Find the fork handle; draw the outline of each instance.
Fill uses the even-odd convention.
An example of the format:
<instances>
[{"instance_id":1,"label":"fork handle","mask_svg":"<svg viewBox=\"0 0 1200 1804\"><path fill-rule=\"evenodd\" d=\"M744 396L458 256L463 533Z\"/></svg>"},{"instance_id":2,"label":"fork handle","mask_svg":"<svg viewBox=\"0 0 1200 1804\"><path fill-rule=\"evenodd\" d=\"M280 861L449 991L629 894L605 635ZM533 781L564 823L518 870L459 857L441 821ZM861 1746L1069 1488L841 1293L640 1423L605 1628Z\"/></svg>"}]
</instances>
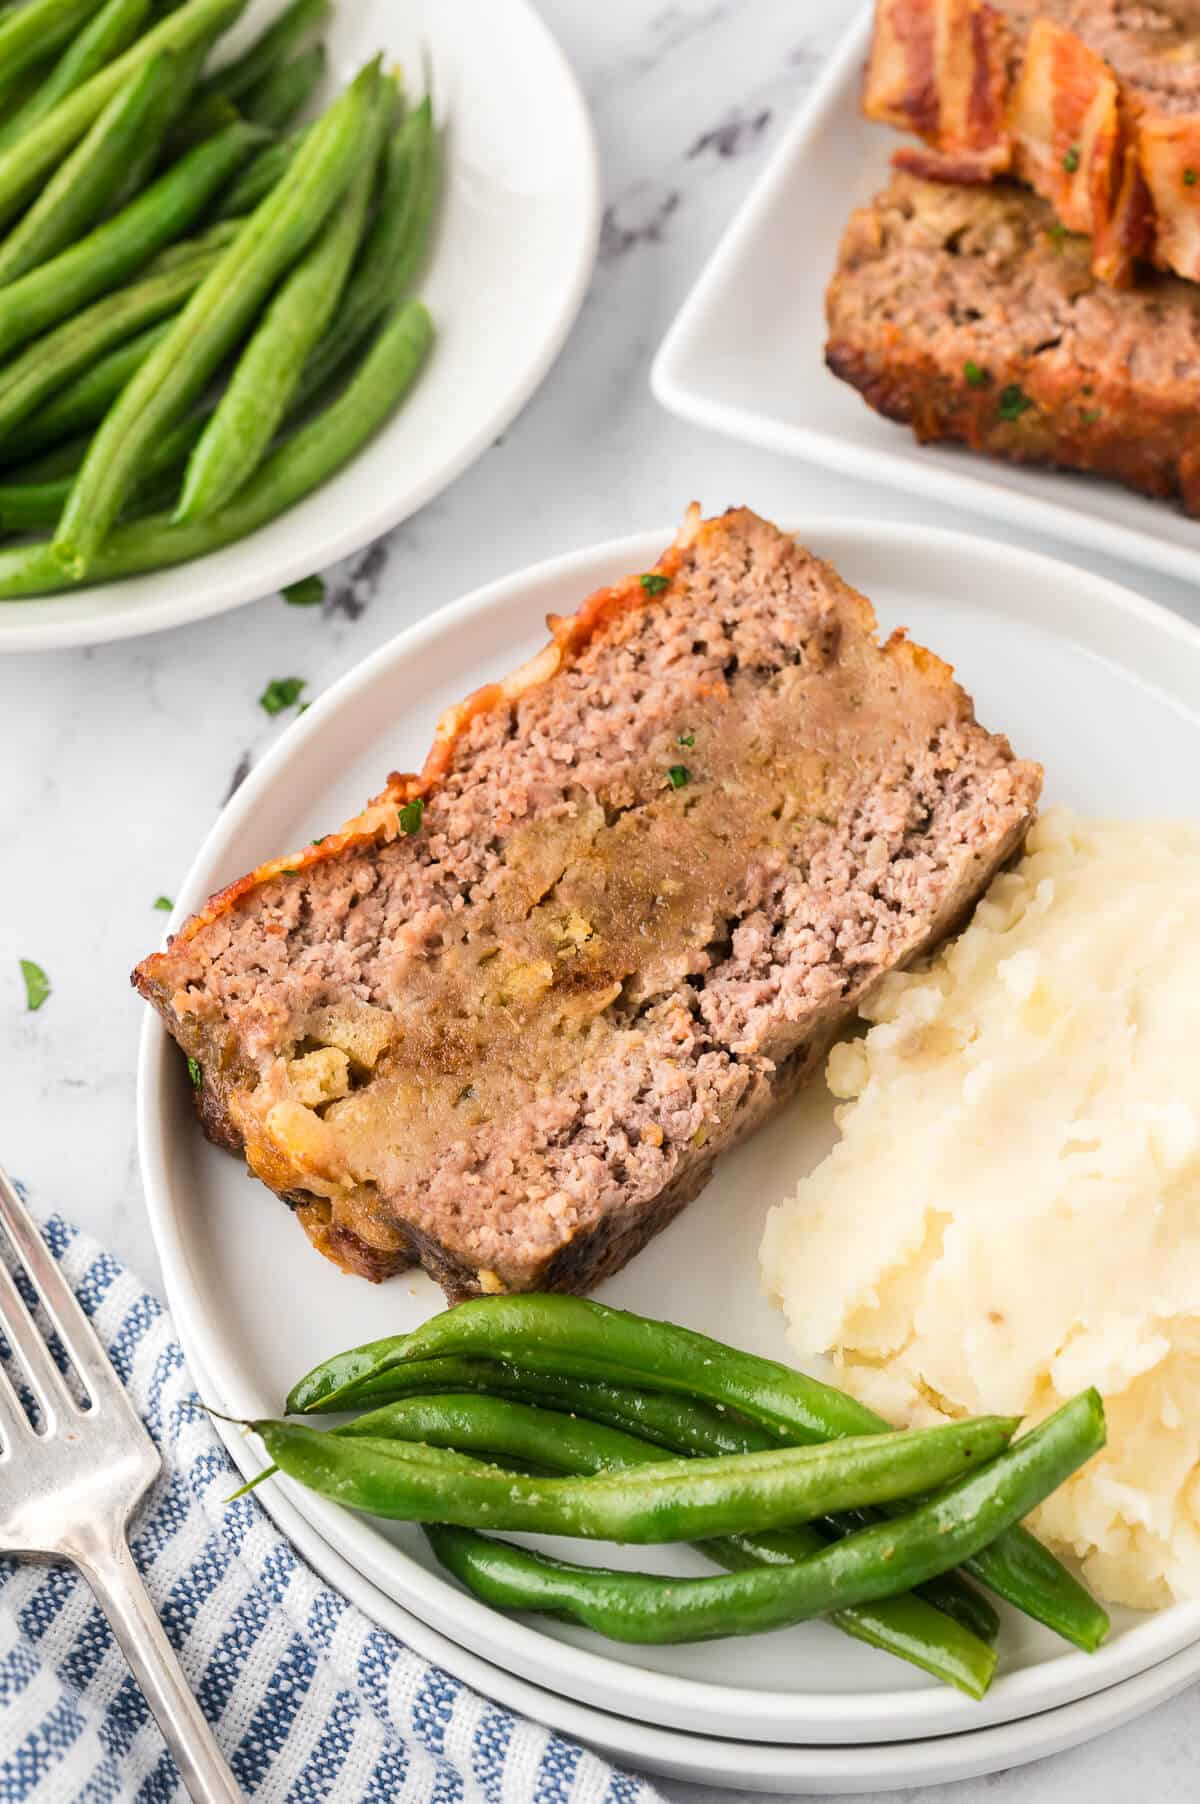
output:
<instances>
[{"instance_id":1,"label":"fork handle","mask_svg":"<svg viewBox=\"0 0 1200 1804\"><path fill-rule=\"evenodd\" d=\"M186 1679L125 1541L121 1540L116 1547L91 1551L79 1564L121 1647L177 1765L183 1783L194 1804L244 1804L244 1798Z\"/></svg>"}]
</instances>

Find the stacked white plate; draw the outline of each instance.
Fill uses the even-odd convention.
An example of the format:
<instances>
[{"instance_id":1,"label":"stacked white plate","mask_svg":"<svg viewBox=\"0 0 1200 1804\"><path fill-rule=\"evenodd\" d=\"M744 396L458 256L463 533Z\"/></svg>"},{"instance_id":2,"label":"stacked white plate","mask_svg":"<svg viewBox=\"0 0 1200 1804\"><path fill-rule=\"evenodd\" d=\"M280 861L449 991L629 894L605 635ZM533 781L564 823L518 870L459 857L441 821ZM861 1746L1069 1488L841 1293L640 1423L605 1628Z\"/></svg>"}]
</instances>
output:
<instances>
[{"instance_id":1,"label":"stacked white plate","mask_svg":"<svg viewBox=\"0 0 1200 1804\"><path fill-rule=\"evenodd\" d=\"M483 1691L644 1769L755 1788L834 1792L913 1784L995 1769L1070 1745L1127 1719L1200 1674L1200 1608L1182 1605L1155 1615L1118 1614L1109 1644L1091 1659L1007 1613L999 1673L986 1699L976 1704L818 1623L745 1641L653 1650L621 1648L560 1623L499 1615L469 1597L437 1567L418 1531L353 1516L278 1480L257 1494L312 1564L380 1621ZM873 599L884 630L903 624L955 665L983 720L1047 766L1046 798L1104 814L1192 813L1200 746L1200 631L1111 583L1039 556L946 532L813 519L796 525L797 535ZM148 1202L175 1320L206 1400L238 1417L275 1413L296 1376L337 1349L413 1326L443 1305L440 1293L420 1275L373 1287L343 1276L315 1256L286 1210L196 1132L183 1063L154 1019L145 1030L140 1069L140 1140ZM229 879L351 814L390 768L418 768L440 709L521 661L543 641L546 611L571 612L592 588L649 566L671 536L667 529L540 566L472 595L381 649L317 702L238 792L200 852L179 902L178 919ZM723 1164L704 1196L600 1294L604 1300L684 1322L756 1351L788 1358L779 1319L759 1294L755 1260L765 1210L827 1150L833 1132L829 1102L820 1086ZM1106 761L1098 748L1096 722L1121 720L1121 761ZM694 1555L663 1551L656 1568L703 1571ZM646 1552L588 1549L607 1563L644 1564ZM252 1445L236 1436L230 1450L248 1475L258 1469Z\"/></svg>"}]
</instances>

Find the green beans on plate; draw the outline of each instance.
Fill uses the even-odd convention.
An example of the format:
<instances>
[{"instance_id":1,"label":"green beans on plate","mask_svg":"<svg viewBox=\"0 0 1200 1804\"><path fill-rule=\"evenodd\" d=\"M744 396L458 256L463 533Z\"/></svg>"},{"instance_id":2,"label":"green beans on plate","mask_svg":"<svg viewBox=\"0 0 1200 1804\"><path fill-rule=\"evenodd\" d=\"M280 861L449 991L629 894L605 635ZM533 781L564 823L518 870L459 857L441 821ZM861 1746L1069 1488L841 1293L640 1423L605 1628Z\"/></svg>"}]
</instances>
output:
<instances>
[{"instance_id":1,"label":"green beans on plate","mask_svg":"<svg viewBox=\"0 0 1200 1804\"><path fill-rule=\"evenodd\" d=\"M452 1356L480 1356L554 1374L680 1394L731 1409L784 1442L799 1444L879 1431L888 1424L858 1401L789 1367L729 1347L693 1331L609 1308L587 1299L554 1295L474 1298L429 1321L411 1334L370 1343L321 1364L298 1383L287 1402L291 1411L351 1407L368 1384L376 1401L389 1373L410 1362ZM971 1556L967 1570L1005 1599L1089 1652L1099 1646L1108 1632L1108 1616L1058 1560L1023 1528L1015 1527Z\"/></svg>"},{"instance_id":2,"label":"green beans on plate","mask_svg":"<svg viewBox=\"0 0 1200 1804\"><path fill-rule=\"evenodd\" d=\"M583 1536L635 1543L660 1543L789 1526L846 1507L918 1495L992 1458L1007 1445L1016 1424L1011 1418L981 1417L972 1421L721 1458L660 1460L627 1471L599 1473L589 1478L528 1478L506 1474L477 1461L465 1461L448 1488L411 1457L412 1449L391 1439L339 1436L296 1423L263 1421L252 1424L282 1472L352 1508L395 1519Z\"/></svg>"},{"instance_id":3,"label":"green beans on plate","mask_svg":"<svg viewBox=\"0 0 1200 1804\"><path fill-rule=\"evenodd\" d=\"M316 125L283 181L253 214L183 310L171 332L129 383L99 429L62 517L54 543L54 558L73 581L90 572L136 479L138 464L157 437L169 428L196 399L257 314L273 287L313 238L348 186L377 97L380 77L378 62L369 65ZM186 161L203 155L209 147L202 144Z\"/></svg>"},{"instance_id":4,"label":"green beans on plate","mask_svg":"<svg viewBox=\"0 0 1200 1804\"><path fill-rule=\"evenodd\" d=\"M354 1419L338 1433L413 1437L422 1426L429 1431L420 1437L477 1451L488 1446L487 1433L507 1435L490 1449L554 1466L553 1449L559 1438L577 1462L583 1448L638 1448L641 1461L662 1457L662 1451L707 1457L764 1450L776 1442L763 1431L729 1413L689 1398L606 1385L598 1381L566 1379L487 1361L445 1358L415 1363L396 1372L414 1385L406 1395ZM929 1581L920 1591L925 1602L949 1615L982 1640L992 1643L999 1633L999 1619L989 1601L955 1573ZM448 1409L445 1393L465 1385L481 1406L479 1418L472 1418L467 1396L458 1395L453 1410L464 1438L450 1443L438 1429L438 1407ZM821 1523L822 1539L839 1538L864 1524L858 1511ZM515 1438L537 1429L549 1440L541 1461L532 1443ZM433 1405L426 1402L427 1388L439 1393ZM537 1405L531 1414L522 1414L522 1403Z\"/></svg>"},{"instance_id":5,"label":"green beans on plate","mask_svg":"<svg viewBox=\"0 0 1200 1804\"><path fill-rule=\"evenodd\" d=\"M237 497L208 520L177 527L164 515L118 526L97 558L93 572L99 580L110 580L188 561L232 543L272 521L326 481L365 445L401 400L417 376L434 340L433 324L422 302L412 300L401 303L384 323L350 384L328 407L272 453ZM72 585L49 541L0 550L0 600L67 589Z\"/></svg>"},{"instance_id":6,"label":"green beans on plate","mask_svg":"<svg viewBox=\"0 0 1200 1804\"><path fill-rule=\"evenodd\" d=\"M898 1519L868 1527L800 1561L708 1578L678 1579L573 1566L455 1526L430 1526L425 1531L439 1560L474 1593L497 1608L548 1611L621 1641L657 1645L760 1632L885 1598L964 1561L1027 1514L1104 1443L1104 1417L1099 1395L1092 1391L1081 1394L989 1463Z\"/></svg>"},{"instance_id":7,"label":"green beans on plate","mask_svg":"<svg viewBox=\"0 0 1200 1804\"><path fill-rule=\"evenodd\" d=\"M662 1458L662 1450L630 1433L516 1401L473 1393L407 1397L348 1423L334 1433L403 1439L509 1461L514 1459L529 1467L578 1474L650 1464ZM993 1675L997 1657L990 1644L999 1628L998 1619L984 1611L971 1619L969 1599L950 1587L957 1609L946 1610L913 1593L831 1614L831 1623L847 1634L909 1662L976 1698L983 1695ZM813 1525L802 1525L781 1532L706 1540L696 1550L717 1563L738 1569L757 1564L787 1564L820 1551L831 1537Z\"/></svg>"}]
</instances>

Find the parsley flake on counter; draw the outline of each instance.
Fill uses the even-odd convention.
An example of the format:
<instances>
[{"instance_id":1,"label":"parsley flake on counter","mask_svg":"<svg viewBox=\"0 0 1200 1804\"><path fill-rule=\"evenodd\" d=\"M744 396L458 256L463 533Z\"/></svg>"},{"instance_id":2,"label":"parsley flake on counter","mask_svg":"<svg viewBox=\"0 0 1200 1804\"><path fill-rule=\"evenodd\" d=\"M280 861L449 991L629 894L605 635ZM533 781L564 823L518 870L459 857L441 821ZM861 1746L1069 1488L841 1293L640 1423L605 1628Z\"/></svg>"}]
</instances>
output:
<instances>
[{"instance_id":1,"label":"parsley flake on counter","mask_svg":"<svg viewBox=\"0 0 1200 1804\"><path fill-rule=\"evenodd\" d=\"M675 765L669 768L667 775L671 786L675 789L680 789L690 782L691 773L685 765Z\"/></svg>"},{"instance_id":2,"label":"parsley flake on counter","mask_svg":"<svg viewBox=\"0 0 1200 1804\"><path fill-rule=\"evenodd\" d=\"M401 834L405 836L413 836L421 831L424 809L424 800L418 797L411 800L398 810L398 817Z\"/></svg>"},{"instance_id":3,"label":"parsley flake on counter","mask_svg":"<svg viewBox=\"0 0 1200 1804\"><path fill-rule=\"evenodd\" d=\"M171 912L174 906L172 899L164 895L159 895L155 900L153 906L155 910L166 912Z\"/></svg>"},{"instance_id":4,"label":"parsley flake on counter","mask_svg":"<svg viewBox=\"0 0 1200 1804\"><path fill-rule=\"evenodd\" d=\"M202 1069L200 1063L193 1057L189 1056L187 1060L187 1069L193 1088L200 1090L202 1083Z\"/></svg>"},{"instance_id":5,"label":"parsley flake on counter","mask_svg":"<svg viewBox=\"0 0 1200 1804\"><path fill-rule=\"evenodd\" d=\"M325 598L325 584L320 576L312 575L284 587L281 593L287 604L297 606L312 606L321 604Z\"/></svg>"},{"instance_id":6,"label":"parsley flake on counter","mask_svg":"<svg viewBox=\"0 0 1200 1804\"><path fill-rule=\"evenodd\" d=\"M19 962L25 987L27 1012L37 1011L44 1003L51 993L51 985L46 973L36 962L22 958Z\"/></svg>"},{"instance_id":7,"label":"parsley flake on counter","mask_svg":"<svg viewBox=\"0 0 1200 1804\"><path fill-rule=\"evenodd\" d=\"M695 746L695 736L694 732L689 732L684 734L680 734L678 738L678 745L690 748Z\"/></svg>"},{"instance_id":8,"label":"parsley flake on counter","mask_svg":"<svg viewBox=\"0 0 1200 1804\"><path fill-rule=\"evenodd\" d=\"M276 715L298 702L307 680L294 677L270 680L259 699L259 705L270 715Z\"/></svg>"},{"instance_id":9,"label":"parsley flake on counter","mask_svg":"<svg viewBox=\"0 0 1200 1804\"><path fill-rule=\"evenodd\" d=\"M964 365L964 377L970 387L981 387L987 385L991 380L989 372L973 360L968 359Z\"/></svg>"},{"instance_id":10,"label":"parsley flake on counter","mask_svg":"<svg viewBox=\"0 0 1200 1804\"><path fill-rule=\"evenodd\" d=\"M1018 419L1033 403L1018 384L1007 385L1001 392L997 411L999 419L1009 421Z\"/></svg>"},{"instance_id":11,"label":"parsley flake on counter","mask_svg":"<svg viewBox=\"0 0 1200 1804\"><path fill-rule=\"evenodd\" d=\"M1080 155L1078 147L1072 146L1063 157L1062 166L1066 173L1072 174L1078 169L1080 162Z\"/></svg>"},{"instance_id":12,"label":"parsley flake on counter","mask_svg":"<svg viewBox=\"0 0 1200 1804\"><path fill-rule=\"evenodd\" d=\"M669 579L659 572L650 572L641 575L639 580L645 592L650 596L655 596L663 592L669 585Z\"/></svg>"}]
</instances>

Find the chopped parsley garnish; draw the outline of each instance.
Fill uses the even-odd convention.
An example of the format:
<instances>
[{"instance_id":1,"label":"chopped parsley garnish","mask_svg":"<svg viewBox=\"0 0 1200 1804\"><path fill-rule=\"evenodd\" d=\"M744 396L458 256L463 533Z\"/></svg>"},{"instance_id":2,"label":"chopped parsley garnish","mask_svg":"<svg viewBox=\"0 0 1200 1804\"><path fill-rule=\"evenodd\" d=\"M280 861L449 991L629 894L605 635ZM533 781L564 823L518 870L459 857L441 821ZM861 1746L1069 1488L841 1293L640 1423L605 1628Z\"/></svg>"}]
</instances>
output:
<instances>
[{"instance_id":1,"label":"chopped parsley garnish","mask_svg":"<svg viewBox=\"0 0 1200 1804\"><path fill-rule=\"evenodd\" d=\"M1191 167L1187 167L1183 172L1183 181L1185 185L1192 186L1196 184L1197 180L1197 171Z\"/></svg>"},{"instance_id":2,"label":"chopped parsley garnish","mask_svg":"<svg viewBox=\"0 0 1200 1804\"><path fill-rule=\"evenodd\" d=\"M46 973L36 962L22 958L19 962L25 988L27 1010L31 1012L38 1010L44 1003L51 993L51 985Z\"/></svg>"},{"instance_id":3,"label":"chopped parsley garnish","mask_svg":"<svg viewBox=\"0 0 1200 1804\"><path fill-rule=\"evenodd\" d=\"M259 699L260 706L270 715L276 715L298 702L307 681L296 676L270 680Z\"/></svg>"},{"instance_id":4,"label":"chopped parsley garnish","mask_svg":"<svg viewBox=\"0 0 1200 1804\"><path fill-rule=\"evenodd\" d=\"M973 360L968 359L964 365L964 376L969 386L976 387L986 386L991 380L989 372Z\"/></svg>"},{"instance_id":5,"label":"chopped parsley garnish","mask_svg":"<svg viewBox=\"0 0 1200 1804\"><path fill-rule=\"evenodd\" d=\"M690 782L691 773L685 765L675 765L670 767L667 774L671 786L675 789L680 789Z\"/></svg>"},{"instance_id":6,"label":"chopped parsley garnish","mask_svg":"<svg viewBox=\"0 0 1200 1804\"><path fill-rule=\"evenodd\" d=\"M1062 163L1063 168L1068 174L1072 174L1078 169L1080 161L1080 154L1078 148L1073 146L1064 155Z\"/></svg>"},{"instance_id":7,"label":"chopped parsley garnish","mask_svg":"<svg viewBox=\"0 0 1200 1804\"><path fill-rule=\"evenodd\" d=\"M187 1060L187 1066L189 1077L194 1088L200 1090L202 1083L202 1069L200 1063L193 1057L189 1056Z\"/></svg>"},{"instance_id":8,"label":"chopped parsley garnish","mask_svg":"<svg viewBox=\"0 0 1200 1804\"><path fill-rule=\"evenodd\" d=\"M309 606L318 605L325 600L325 585L320 576L313 575L286 586L282 591L283 598L292 606Z\"/></svg>"},{"instance_id":9,"label":"chopped parsley garnish","mask_svg":"<svg viewBox=\"0 0 1200 1804\"><path fill-rule=\"evenodd\" d=\"M1005 386L1000 395L997 412L999 419L1009 421L1018 419L1033 403L1018 384Z\"/></svg>"},{"instance_id":10,"label":"chopped parsley garnish","mask_svg":"<svg viewBox=\"0 0 1200 1804\"><path fill-rule=\"evenodd\" d=\"M655 596L663 592L669 585L669 579L664 575L658 572L649 572L640 576L639 580L645 592L650 596Z\"/></svg>"},{"instance_id":11,"label":"chopped parsley garnish","mask_svg":"<svg viewBox=\"0 0 1200 1804\"><path fill-rule=\"evenodd\" d=\"M1097 407L1084 410L1081 416L1082 422L1086 424L1090 424L1094 423L1101 418L1102 410Z\"/></svg>"},{"instance_id":12,"label":"chopped parsley garnish","mask_svg":"<svg viewBox=\"0 0 1200 1804\"><path fill-rule=\"evenodd\" d=\"M398 818L401 833L406 836L412 836L420 832L423 820L424 802L422 798L418 797L412 799L399 809Z\"/></svg>"},{"instance_id":13,"label":"chopped parsley garnish","mask_svg":"<svg viewBox=\"0 0 1200 1804\"><path fill-rule=\"evenodd\" d=\"M678 745L690 748L695 745L695 736L694 732L689 732L684 734L680 734L678 738Z\"/></svg>"},{"instance_id":14,"label":"chopped parsley garnish","mask_svg":"<svg viewBox=\"0 0 1200 1804\"><path fill-rule=\"evenodd\" d=\"M159 895L155 900L153 905L154 909L164 912L171 912L174 906L172 899L164 895Z\"/></svg>"}]
</instances>

